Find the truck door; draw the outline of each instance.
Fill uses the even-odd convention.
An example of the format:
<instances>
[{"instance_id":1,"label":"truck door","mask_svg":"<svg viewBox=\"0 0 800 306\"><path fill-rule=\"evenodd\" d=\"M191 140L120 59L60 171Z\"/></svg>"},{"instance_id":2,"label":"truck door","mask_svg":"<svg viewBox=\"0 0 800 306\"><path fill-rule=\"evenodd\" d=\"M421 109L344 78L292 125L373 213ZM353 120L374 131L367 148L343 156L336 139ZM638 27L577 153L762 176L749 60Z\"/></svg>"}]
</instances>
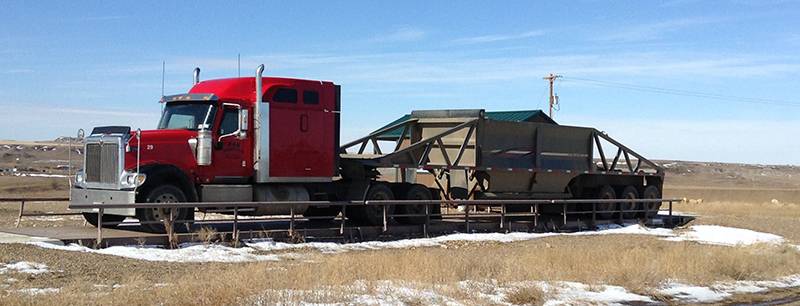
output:
<instances>
[{"instance_id":1,"label":"truck door","mask_svg":"<svg viewBox=\"0 0 800 306\"><path fill-rule=\"evenodd\" d=\"M235 104L223 103L220 117L214 142L214 147L212 155L215 182L223 182L234 183L246 181L249 171L246 151L248 147L245 143L245 139L240 137L239 132L241 128L239 118L241 110L239 105Z\"/></svg>"}]
</instances>

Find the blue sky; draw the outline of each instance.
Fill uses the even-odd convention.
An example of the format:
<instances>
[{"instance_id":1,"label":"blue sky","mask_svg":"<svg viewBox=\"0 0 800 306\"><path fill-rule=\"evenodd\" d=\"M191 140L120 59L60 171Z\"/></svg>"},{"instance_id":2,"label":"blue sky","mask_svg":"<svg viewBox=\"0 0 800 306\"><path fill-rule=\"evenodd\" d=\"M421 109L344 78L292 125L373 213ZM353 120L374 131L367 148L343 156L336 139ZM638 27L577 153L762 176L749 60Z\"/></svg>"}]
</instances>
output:
<instances>
[{"instance_id":1,"label":"blue sky","mask_svg":"<svg viewBox=\"0 0 800 306\"><path fill-rule=\"evenodd\" d=\"M237 54L241 54L242 75L251 75L257 64L266 63L268 75L331 80L343 86L343 141L359 137L413 109L480 108L491 110L546 108L546 83L540 78L552 71L565 77L556 84L562 107L553 117L562 124L597 127L650 158L800 165L800 96L800 2L796 1L679 1L490 1L401 1L369 1L282 3L262 1L239 1L223 4L200 1L58 2L0 1L0 105L8 115L0 121L0 139L50 139L101 124L123 124L152 129L157 123L161 90L161 62L166 61L166 94L185 92L191 85L191 70L199 65L202 79L237 76Z\"/></svg>"}]
</instances>

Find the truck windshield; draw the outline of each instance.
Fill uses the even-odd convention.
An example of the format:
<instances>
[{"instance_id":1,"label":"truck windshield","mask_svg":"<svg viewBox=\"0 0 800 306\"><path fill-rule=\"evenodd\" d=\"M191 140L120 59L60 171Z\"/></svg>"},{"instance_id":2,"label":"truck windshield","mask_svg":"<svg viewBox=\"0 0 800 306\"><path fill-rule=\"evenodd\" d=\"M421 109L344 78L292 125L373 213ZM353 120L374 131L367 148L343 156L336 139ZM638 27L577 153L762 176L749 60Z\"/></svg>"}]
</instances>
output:
<instances>
[{"instance_id":1,"label":"truck windshield","mask_svg":"<svg viewBox=\"0 0 800 306\"><path fill-rule=\"evenodd\" d=\"M180 129L197 130L199 125L205 124L208 129L215 115L216 108L212 103L196 102L171 102L166 105L157 129ZM207 117L209 122L204 122Z\"/></svg>"}]
</instances>

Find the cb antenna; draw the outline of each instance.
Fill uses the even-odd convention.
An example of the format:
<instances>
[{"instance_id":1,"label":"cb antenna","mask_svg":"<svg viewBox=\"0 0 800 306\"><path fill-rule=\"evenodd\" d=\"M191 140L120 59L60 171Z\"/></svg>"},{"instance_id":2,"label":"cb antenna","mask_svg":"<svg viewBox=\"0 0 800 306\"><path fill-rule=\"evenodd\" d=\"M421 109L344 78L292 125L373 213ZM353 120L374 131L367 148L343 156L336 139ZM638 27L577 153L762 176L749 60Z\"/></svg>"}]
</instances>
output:
<instances>
[{"instance_id":1,"label":"cb antenna","mask_svg":"<svg viewBox=\"0 0 800 306\"><path fill-rule=\"evenodd\" d=\"M241 55L239 52L237 55L237 71L238 77L241 77Z\"/></svg>"},{"instance_id":2,"label":"cb antenna","mask_svg":"<svg viewBox=\"0 0 800 306\"><path fill-rule=\"evenodd\" d=\"M542 78L547 81L548 81L549 85L549 115L552 119L553 115L553 111L554 107L558 107L558 97L554 92L554 81L559 78L562 78L563 76L551 73L546 76Z\"/></svg>"},{"instance_id":3,"label":"cb antenna","mask_svg":"<svg viewBox=\"0 0 800 306\"><path fill-rule=\"evenodd\" d=\"M162 61L162 81L161 91L162 99L165 95L165 61Z\"/></svg>"}]
</instances>

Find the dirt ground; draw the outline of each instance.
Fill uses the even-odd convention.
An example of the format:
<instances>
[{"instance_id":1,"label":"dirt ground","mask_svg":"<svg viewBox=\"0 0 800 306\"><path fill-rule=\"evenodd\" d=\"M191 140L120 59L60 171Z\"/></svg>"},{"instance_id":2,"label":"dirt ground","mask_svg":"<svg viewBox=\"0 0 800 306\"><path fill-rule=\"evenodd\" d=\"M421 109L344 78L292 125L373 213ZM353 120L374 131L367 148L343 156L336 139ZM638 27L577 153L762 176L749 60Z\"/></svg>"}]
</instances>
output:
<instances>
[{"instance_id":1,"label":"dirt ground","mask_svg":"<svg viewBox=\"0 0 800 306\"><path fill-rule=\"evenodd\" d=\"M500 286L528 280L557 280L596 284L620 285L634 292L660 298L651 288L668 279L677 279L700 285L719 281L764 280L800 273L800 251L782 247L760 246L735 248L684 242L669 242L646 236L587 236L583 237L554 237L506 244L467 242L450 243L446 248L417 248L326 254L312 250L297 251L297 256L277 261L242 263L177 263L144 261L106 255L45 249L36 246L13 244L0 245L0 263L27 261L46 264L50 271L42 274L5 273L0 304L35 304L39 305L88 304L116 305L121 304L242 304L309 301L324 302L346 301L349 286L360 281L367 283L367 292L383 280L403 281L444 294L467 304L487 304L471 290L457 287L458 282L493 280ZM666 161L668 171L664 197L688 198L686 202L675 205L675 211L699 215L693 224L712 224L750 229L784 236L790 243L800 244L800 169L793 166L770 166ZM69 186L64 178L48 177L0 176L0 196L65 196ZM735 295L724 303L751 303L800 295L800 288L787 288L764 293ZM79 216L60 217L31 217L23 219L22 226L46 227L84 224ZM19 203L0 203L0 227L14 226ZM66 203L30 203L25 212L66 212ZM61 288L57 293L33 295L18 293L26 288ZM322 288L328 290L323 297L312 293ZM522 298L534 299L537 294L529 293Z\"/></svg>"}]
</instances>

